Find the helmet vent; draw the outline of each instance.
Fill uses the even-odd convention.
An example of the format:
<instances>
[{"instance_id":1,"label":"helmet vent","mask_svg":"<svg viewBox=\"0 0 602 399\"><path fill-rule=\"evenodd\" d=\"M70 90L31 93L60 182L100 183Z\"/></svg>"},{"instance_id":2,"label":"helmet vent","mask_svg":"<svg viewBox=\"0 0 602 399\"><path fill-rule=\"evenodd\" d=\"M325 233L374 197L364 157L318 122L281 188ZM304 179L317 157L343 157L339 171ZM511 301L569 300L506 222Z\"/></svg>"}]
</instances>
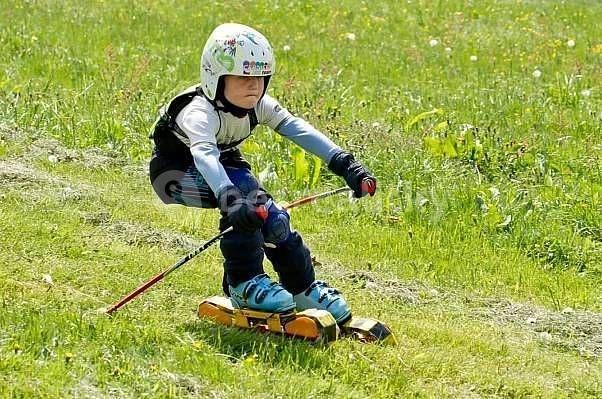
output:
<instances>
[{"instance_id":1,"label":"helmet vent","mask_svg":"<svg viewBox=\"0 0 602 399\"><path fill-rule=\"evenodd\" d=\"M255 56L254 55L253 51L250 52L251 56Z\"/></svg>"}]
</instances>

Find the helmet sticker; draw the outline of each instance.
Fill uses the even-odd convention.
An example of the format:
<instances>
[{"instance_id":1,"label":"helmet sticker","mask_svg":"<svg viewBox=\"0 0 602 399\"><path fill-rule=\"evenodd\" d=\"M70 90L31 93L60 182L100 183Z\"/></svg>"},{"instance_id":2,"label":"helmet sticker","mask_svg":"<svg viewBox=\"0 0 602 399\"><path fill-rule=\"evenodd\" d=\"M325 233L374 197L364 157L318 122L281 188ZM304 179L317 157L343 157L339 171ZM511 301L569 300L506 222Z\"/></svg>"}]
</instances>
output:
<instances>
[{"instance_id":1,"label":"helmet sticker","mask_svg":"<svg viewBox=\"0 0 602 399\"><path fill-rule=\"evenodd\" d=\"M256 42L254 33L250 32L246 32L242 34L244 36L252 42L253 44L258 45L258 43Z\"/></svg>"},{"instance_id":2,"label":"helmet sticker","mask_svg":"<svg viewBox=\"0 0 602 399\"><path fill-rule=\"evenodd\" d=\"M237 41L234 37L224 40L224 47L223 49L225 53L233 57L237 56L236 55L236 49Z\"/></svg>"},{"instance_id":3,"label":"helmet sticker","mask_svg":"<svg viewBox=\"0 0 602 399\"><path fill-rule=\"evenodd\" d=\"M267 75L271 74L271 68L270 63L266 62L258 61L249 61L245 60L243 63L243 74L249 75L250 73L256 74L260 74Z\"/></svg>"},{"instance_id":4,"label":"helmet sticker","mask_svg":"<svg viewBox=\"0 0 602 399\"><path fill-rule=\"evenodd\" d=\"M212 69L210 64L204 63L202 64L202 68L205 72L206 73L212 76L215 76L216 74L216 72Z\"/></svg>"},{"instance_id":5,"label":"helmet sticker","mask_svg":"<svg viewBox=\"0 0 602 399\"><path fill-rule=\"evenodd\" d=\"M234 58L231 56L225 53L226 52L215 43L212 49L212 52L215 58L227 71L231 72L234 68Z\"/></svg>"}]
</instances>

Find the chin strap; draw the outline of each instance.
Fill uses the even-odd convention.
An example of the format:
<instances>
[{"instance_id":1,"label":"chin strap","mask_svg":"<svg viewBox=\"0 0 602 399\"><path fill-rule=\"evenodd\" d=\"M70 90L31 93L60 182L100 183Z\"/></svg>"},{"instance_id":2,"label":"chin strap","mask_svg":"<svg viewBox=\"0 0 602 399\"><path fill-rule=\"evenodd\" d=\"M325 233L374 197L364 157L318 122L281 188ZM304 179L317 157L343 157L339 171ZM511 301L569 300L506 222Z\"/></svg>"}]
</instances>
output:
<instances>
[{"instance_id":1,"label":"chin strap","mask_svg":"<svg viewBox=\"0 0 602 399\"><path fill-rule=\"evenodd\" d=\"M220 93L219 100L224 105L221 107L216 103L214 106L219 110L230 113L235 116L239 118L244 118L249 114L252 109L247 109L239 107L235 105L228 101L222 93Z\"/></svg>"}]
</instances>

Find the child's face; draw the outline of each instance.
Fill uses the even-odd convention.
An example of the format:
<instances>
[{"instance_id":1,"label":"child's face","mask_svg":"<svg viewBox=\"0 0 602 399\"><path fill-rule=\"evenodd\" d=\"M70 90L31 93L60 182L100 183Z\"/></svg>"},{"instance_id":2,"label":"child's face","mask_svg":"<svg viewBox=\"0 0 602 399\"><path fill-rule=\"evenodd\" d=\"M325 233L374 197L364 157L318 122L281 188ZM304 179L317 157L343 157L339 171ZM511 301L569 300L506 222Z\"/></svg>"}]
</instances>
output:
<instances>
[{"instance_id":1,"label":"child's face","mask_svg":"<svg viewBox=\"0 0 602 399\"><path fill-rule=\"evenodd\" d=\"M252 108L256 105L264 91L264 76L242 76L226 75L224 84L224 95L228 101L237 106L243 108L248 109Z\"/></svg>"}]
</instances>

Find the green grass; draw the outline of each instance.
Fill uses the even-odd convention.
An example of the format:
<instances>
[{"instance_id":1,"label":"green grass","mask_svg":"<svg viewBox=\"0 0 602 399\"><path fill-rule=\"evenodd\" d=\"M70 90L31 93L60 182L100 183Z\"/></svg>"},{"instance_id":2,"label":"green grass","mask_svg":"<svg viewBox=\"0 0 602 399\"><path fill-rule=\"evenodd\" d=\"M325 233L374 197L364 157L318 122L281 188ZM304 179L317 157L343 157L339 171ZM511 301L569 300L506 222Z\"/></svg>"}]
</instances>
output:
<instances>
[{"instance_id":1,"label":"green grass","mask_svg":"<svg viewBox=\"0 0 602 399\"><path fill-rule=\"evenodd\" d=\"M602 128L600 2L591 1L367 2L361 1L193 2L140 0L129 4L116 1L0 2L0 393L0 397L392 397L598 397L602 395ZM221 255L216 245L109 319L98 312L216 233L217 213L161 204L152 191L145 172L152 145L146 136L159 108L173 93L197 80L200 50L215 25L229 21L250 24L266 34L276 51L277 71L270 88L272 94L365 162L379 178L378 196L353 203L339 196L291 212L294 223L312 249L318 275L344 291L356 314L376 317L391 324L401 344L394 348L343 341L325 347L216 326L195 317L195 308L202 299L221 292ZM256 173L269 169L278 175L264 183L281 202L343 185L312 157L261 127L243 148Z\"/></svg>"}]
</instances>

